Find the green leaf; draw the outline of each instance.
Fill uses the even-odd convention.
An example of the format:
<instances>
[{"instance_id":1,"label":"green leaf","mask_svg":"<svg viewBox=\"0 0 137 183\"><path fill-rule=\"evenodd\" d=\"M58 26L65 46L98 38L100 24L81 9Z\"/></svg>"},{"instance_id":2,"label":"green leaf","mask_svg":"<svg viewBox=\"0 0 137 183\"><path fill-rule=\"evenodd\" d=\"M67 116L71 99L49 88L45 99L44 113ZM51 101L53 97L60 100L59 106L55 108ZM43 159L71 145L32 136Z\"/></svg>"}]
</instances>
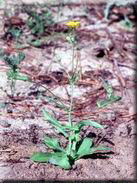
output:
<instances>
[{"instance_id":1,"label":"green leaf","mask_svg":"<svg viewBox=\"0 0 137 183\"><path fill-rule=\"evenodd\" d=\"M28 81L29 81L29 77L20 75L17 75L15 79L17 80Z\"/></svg>"},{"instance_id":2,"label":"green leaf","mask_svg":"<svg viewBox=\"0 0 137 183\"><path fill-rule=\"evenodd\" d=\"M81 151L78 153L77 151L77 156L78 154L77 159L78 159L84 156L93 154L98 153L104 151L111 151L112 149L112 148L100 146L96 147L91 147L92 145L92 140L90 145L90 141L88 140L86 140L86 143L85 141L82 147L80 146L81 149L79 150L78 148L78 151Z\"/></svg>"},{"instance_id":3,"label":"green leaf","mask_svg":"<svg viewBox=\"0 0 137 183\"><path fill-rule=\"evenodd\" d=\"M101 152L104 151L109 151L113 149L109 147L99 146L97 147L92 147L91 150L91 154L100 152L101 150Z\"/></svg>"},{"instance_id":4,"label":"green leaf","mask_svg":"<svg viewBox=\"0 0 137 183\"><path fill-rule=\"evenodd\" d=\"M67 41L71 44L75 44L76 43L75 36L71 34L69 34L66 38Z\"/></svg>"},{"instance_id":5,"label":"green leaf","mask_svg":"<svg viewBox=\"0 0 137 183\"><path fill-rule=\"evenodd\" d=\"M78 141L79 134L75 134L75 138L74 138L72 146L72 150L75 151L76 150L76 146Z\"/></svg>"},{"instance_id":6,"label":"green leaf","mask_svg":"<svg viewBox=\"0 0 137 183\"><path fill-rule=\"evenodd\" d=\"M98 100L96 103L98 108L99 107L105 107L110 104L112 104L112 103L117 101L121 99L121 97L119 96L114 96L113 94L113 90L111 85L107 83L109 82L105 80L103 80L103 85L107 93L107 96L105 100Z\"/></svg>"},{"instance_id":7,"label":"green leaf","mask_svg":"<svg viewBox=\"0 0 137 183\"><path fill-rule=\"evenodd\" d=\"M58 101L56 101L58 100L54 97L45 96L45 97L49 103L55 103L56 107L58 107L63 109L65 110L63 111L68 110L70 109L68 108L62 103Z\"/></svg>"},{"instance_id":8,"label":"green leaf","mask_svg":"<svg viewBox=\"0 0 137 183\"><path fill-rule=\"evenodd\" d=\"M8 65L9 66L13 69L12 70L16 71L15 70L17 69L18 65L25 57L24 53L20 52L18 55L18 56L13 55L11 56L4 55L3 58L3 59Z\"/></svg>"},{"instance_id":9,"label":"green leaf","mask_svg":"<svg viewBox=\"0 0 137 183\"><path fill-rule=\"evenodd\" d=\"M36 47L40 47L41 46L41 42L38 38L37 40L31 41L30 44Z\"/></svg>"},{"instance_id":10,"label":"green leaf","mask_svg":"<svg viewBox=\"0 0 137 183\"><path fill-rule=\"evenodd\" d=\"M31 29L32 34L36 34L38 31L36 26Z\"/></svg>"},{"instance_id":11,"label":"green leaf","mask_svg":"<svg viewBox=\"0 0 137 183\"><path fill-rule=\"evenodd\" d=\"M61 133L66 137L68 136L64 129L65 128L61 125L60 125L59 121L58 121L49 115L48 112L43 109L44 119L48 121L48 122L52 124L52 126L54 126L57 130L58 131Z\"/></svg>"},{"instance_id":12,"label":"green leaf","mask_svg":"<svg viewBox=\"0 0 137 183\"><path fill-rule=\"evenodd\" d=\"M14 55L10 57L9 57L11 65L18 65L20 62L20 60Z\"/></svg>"},{"instance_id":13,"label":"green leaf","mask_svg":"<svg viewBox=\"0 0 137 183\"><path fill-rule=\"evenodd\" d=\"M31 12L31 14L28 19L27 22L28 27L31 29L31 33L34 34L41 35L43 34L45 30L45 26L46 26L50 25L54 22L52 17L50 13L46 12L47 13L43 12L42 13L42 14L34 12Z\"/></svg>"},{"instance_id":14,"label":"green leaf","mask_svg":"<svg viewBox=\"0 0 137 183\"><path fill-rule=\"evenodd\" d=\"M9 28L7 32L11 33L14 38L18 38L22 35L21 34L22 31L18 28L10 27L12 28Z\"/></svg>"},{"instance_id":15,"label":"green leaf","mask_svg":"<svg viewBox=\"0 0 137 183\"><path fill-rule=\"evenodd\" d=\"M38 28L39 34L43 34L44 32L44 24L40 23L39 22Z\"/></svg>"},{"instance_id":16,"label":"green leaf","mask_svg":"<svg viewBox=\"0 0 137 183\"><path fill-rule=\"evenodd\" d=\"M13 69L9 69L6 74L7 74L8 79L11 80L12 79L16 79L18 74L18 71L16 69L16 73Z\"/></svg>"},{"instance_id":17,"label":"green leaf","mask_svg":"<svg viewBox=\"0 0 137 183\"><path fill-rule=\"evenodd\" d=\"M79 131L79 127L75 125L74 127L73 125L73 127L68 124L67 124L63 127L70 130L71 131L75 131L75 132Z\"/></svg>"},{"instance_id":18,"label":"green leaf","mask_svg":"<svg viewBox=\"0 0 137 183\"><path fill-rule=\"evenodd\" d=\"M49 160L49 163L54 164L64 169L66 169L66 170L71 168L70 160L67 155L66 153L59 152L55 152Z\"/></svg>"},{"instance_id":19,"label":"green leaf","mask_svg":"<svg viewBox=\"0 0 137 183\"><path fill-rule=\"evenodd\" d=\"M113 91L112 86L106 81L104 81L104 89L106 90L107 94L107 98L110 99L111 95L112 97Z\"/></svg>"},{"instance_id":20,"label":"green leaf","mask_svg":"<svg viewBox=\"0 0 137 183\"><path fill-rule=\"evenodd\" d=\"M3 58L5 54L4 49L0 48L0 58Z\"/></svg>"},{"instance_id":21,"label":"green leaf","mask_svg":"<svg viewBox=\"0 0 137 183\"><path fill-rule=\"evenodd\" d=\"M23 52L19 52L18 56L18 60L21 61L25 59L25 54Z\"/></svg>"},{"instance_id":22,"label":"green leaf","mask_svg":"<svg viewBox=\"0 0 137 183\"><path fill-rule=\"evenodd\" d=\"M47 136L45 136L44 141L44 142L48 147L58 151L64 151L60 146L58 140L55 138L50 138Z\"/></svg>"},{"instance_id":23,"label":"green leaf","mask_svg":"<svg viewBox=\"0 0 137 183\"><path fill-rule=\"evenodd\" d=\"M34 26L33 19L32 17L29 17L27 21L27 25L31 28Z\"/></svg>"},{"instance_id":24,"label":"green leaf","mask_svg":"<svg viewBox=\"0 0 137 183\"><path fill-rule=\"evenodd\" d=\"M86 121L81 121L74 126L74 127L78 127L80 129L84 126L92 126L96 128L100 128L103 129L104 127L96 122L88 120L84 120Z\"/></svg>"},{"instance_id":25,"label":"green leaf","mask_svg":"<svg viewBox=\"0 0 137 183\"><path fill-rule=\"evenodd\" d=\"M128 30L129 30L133 27L133 23L129 20L127 16L124 17L126 18L122 21L121 22L122 25Z\"/></svg>"},{"instance_id":26,"label":"green leaf","mask_svg":"<svg viewBox=\"0 0 137 183\"><path fill-rule=\"evenodd\" d=\"M79 158L86 155L90 154L91 152L92 140L89 138L84 138L84 139L81 144L79 148L78 149L77 154L78 158Z\"/></svg>"},{"instance_id":27,"label":"green leaf","mask_svg":"<svg viewBox=\"0 0 137 183\"><path fill-rule=\"evenodd\" d=\"M38 153L34 153L31 157L30 159L35 162L46 163L48 163L56 165L61 167L62 168L66 169L66 170L71 168L70 160L66 154L61 152L50 153L46 153L40 152Z\"/></svg>"},{"instance_id":28,"label":"green leaf","mask_svg":"<svg viewBox=\"0 0 137 183\"><path fill-rule=\"evenodd\" d=\"M79 75L76 73L74 73L69 79L69 83L71 84L75 84L77 82L78 78Z\"/></svg>"},{"instance_id":29,"label":"green leaf","mask_svg":"<svg viewBox=\"0 0 137 183\"><path fill-rule=\"evenodd\" d=\"M49 159L52 158L52 154L54 153L49 153L37 152L39 153L34 153L31 157L30 159L35 162L46 163L44 162L48 163Z\"/></svg>"},{"instance_id":30,"label":"green leaf","mask_svg":"<svg viewBox=\"0 0 137 183\"><path fill-rule=\"evenodd\" d=\"M119 96L111 96L110 99L102 100L100 100L96 102L97 106L98 107L102 108L108 106L108 105L120 100L122 98Z\"/></svg>"},{"instance_id":31,"label":"green leaf","mask_svg":"<svg viewBox=\"0 0 137 183\"><path fill-rule=\"evenodd\" d=\"M113 2L109 1L107 4L107 5L104 10L104 15L105 19L108 19L109 14L112 6L113 6Z\"/></svg>"}]
</instances>

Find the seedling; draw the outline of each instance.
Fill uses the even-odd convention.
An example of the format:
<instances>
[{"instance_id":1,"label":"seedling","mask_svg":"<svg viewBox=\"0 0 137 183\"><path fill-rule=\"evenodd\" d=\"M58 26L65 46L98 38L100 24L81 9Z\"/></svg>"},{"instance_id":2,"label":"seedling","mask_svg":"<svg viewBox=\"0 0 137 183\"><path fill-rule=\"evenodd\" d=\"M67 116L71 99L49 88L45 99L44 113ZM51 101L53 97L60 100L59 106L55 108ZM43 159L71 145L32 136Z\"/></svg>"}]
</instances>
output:
<instances>
[{"instance_id":1,"label":"seedling","mask_svg":"<svg viewBox=\"0 0 137 183\"><path fill-rule=\"evenodd\" d=\"M131 30L129 29L133 28L133 23L129 20L127 16L124 16L124 19L125 20L121 21L121 25L123 25L127 30Z\"/></svg>"},{"instance_id":2,"label":"seedling","mask_svg":"<svg viewBox=\"0 0 137 183\"><path fill-rule=\"evenodd\" d=\"M46 26L52 25L54 22L52 16L50 12L46 11L40 14L37 13L33 11L33 12L28 13L31 15L28 17L27 24L28 26L31 31L32 34L38 36L38 37L44 34Z\"/></svg>"},{"instance_id":3,"label":"seedling","mask_svg":"<svg viewBox=\"0 0 137 183\"><path fill-rule=\"evenodd\" d=\"M104 100L100 100L96 102L98 107L101 107L99 108L104 107L108 106L108 105L120 100L122 98L119 96L115 96L113 95L113 91L112 86L107 82L109 81L103 81L103 85L105 90L106 90L106 99Z\"/></svg>"},{"instance_id":4,"label":"seedling","mask_svg":"<svg viewBox=\"0 0 137 183\"><path fill-rule=\"evenodd\" d=\"M34 37L30 36L29 35L28 42L28 43L35 47L39 47L38 48L42 46L43 42L44 41L40 38L43 38L40 36L43 36L46 28L54 23L53 18L50 12L49 11L45 11L41 13L37 13L33 11L32 12L28 12L29 16L27 20L27 24L29 28L30 29L33 36Z\"/></svg>"},{"instance_id":5,"label":"seedling","mask_svg":"<svg viewBox=\"0 0 137 183\"><path fill-rule=\"evenodd\" d=\"M121 1L117 0L109 0L107 3L106 7L105 8L104 13L105 19L108 19L109 14L111 9L115 6L121 6L130 5L135 3L135 0L125 0Z\"/></svg>"},{"instance_id":6,"label":"seedling","mask_svg":"<svg viewBox=\"0 0 137 183\"><path fill-rule=\"evenodd\" d=\"M17 40L21 35L22 34L22 30L21 29L17 27L12 26L10 27L9 27L6 33L10 33L15 40Z\"/></svg>"},{"instance_id":7,"label":"seedling","mask_svg":"<svg viewBox=\"0 0 137 183\"><path fill-rule=\"evenodd\" d=\"M27 81L29 80L27 76L23 76L19 74L19 70L18 65L19 65L21 61L23 61L25 57L24 53L20 52L19 52L17 56L13 55L10 56L5 53L4 50L1 49L0 52L0 56L3 60L8 66L9 67L7 73L8 80L12 81L11 82L10 88L11 88L12 95L14 95L15 90L15 86L16 80L20 80Z\"/></svg>"},{"instance_id":8,"label":"seedling","mask_svg":"<svg viewBox=\"0 0 137 183\"><path fill-rule=\"evenodd\" d=\"M135 0L125 0L121 1L115 0L109 0L106 7L105 6L104 12L104 16L105 20L108 20L111 9L115 6L119 7L120 6L129 6L134 4L135 2ZM124 18L121 22L121 26L122 25L128 30L130 30L133 26L133 24L130 20L126 14L124 14Z\"/></svg>"}]
</instances>

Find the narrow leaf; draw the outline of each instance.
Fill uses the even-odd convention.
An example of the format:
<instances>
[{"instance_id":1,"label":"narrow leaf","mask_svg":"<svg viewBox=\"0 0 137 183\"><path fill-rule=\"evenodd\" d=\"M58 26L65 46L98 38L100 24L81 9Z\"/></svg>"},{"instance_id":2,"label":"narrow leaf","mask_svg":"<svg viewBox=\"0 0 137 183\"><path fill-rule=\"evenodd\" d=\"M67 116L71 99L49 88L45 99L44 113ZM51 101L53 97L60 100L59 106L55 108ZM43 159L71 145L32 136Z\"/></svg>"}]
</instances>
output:
<instances>
[{"instance_id":1,"label":"narrow leaf","mask_svg":"<svg viewBox=\"0 0 137 183\"><path fill-rule=\"evenodd\" d=\"M101 108L108 106L108 105L120 100L122 98L119 96L111 96L110 99L102 100L97 101L97 107L101 107L99 108L103 107Z\"/></svg>"},{"instance_id":2,"label":"narrow leaf","mask_svg":"<svg viewBox=\"0 0 137 183\"><path fill-rule=\"evenodd\" d=\"M80 129L84 126L92 126L96 128L100 128L103 129L104 127L96 122L88 120L84 121L81 121L73 127L78 127Z\"/></svg>"},{"instance_id":3,"label":"narrow leaf","mask_svg":"<svg viewBox=\"0 0 137 183\"><path fill-rule=\"evenodd\" d=\"M16 80L28 81L30 79L26 76L20 75L17 75L16 78Z\"/></svg>"},{"instance_id":4,"label":"narrow leaf","mask_svg":"<svg viewBox=\"0 0 137 183\"><path fill-rule=\"evenodd\" d=\"M113 91L112 86L107 82L109 81L103 81L104 83L104 89L106 90L107 94L107 98L110 99L111 95L112 97Z\"/></svg>"},{"instance_id":5,"label":"narrow leaf","mask_svg":"<svg viewBox=\"0 0 137 183\"><path fill-rule=\"evenodd\" d=\"M45 163L46 161L48 164L49 159L52 158L52 154L54 153L49 153L37 152L39 153L34 153L31 157L30 159L35 162Z\"/></svg>"},{"instance_id":6,"label":"narrow leaf","mask_svg":"<svg viewBox=\"0 0 137 183\"><path fill-rule=\"evenodd\" d=\"M46 153L40 152L38 153L34 153L30 159L35 162L46 163L48 163L56 165L62 167L60 168L69 169L71 168L70 162L69 164L69 159L66 154L61 152L59 153L60 152L54 153Z\"/></svg>"},{"instance_id":7,"label":"narrow leaf","mask_svg":"<svg viewBox=\"0 0 137 183\"><path fill-rule=\"evenodd\" d=\"M38 40L34 40L30 42L30 44L36 47L40 47L41 45L41 41L37 39Z\"/></svg>"},{"instance_id":8,"label":"narrow leaf","mask_svg":"<svg viewBox=\"0 0 137 183\"><path fill-rule=\"evenodd\" d=\"M67 133L65 131L63 126L61 125L60 125L59 121L58 121L49 115L48 112L43 109L43 112L45 120L46 120L50 123L53 125L51 126L53 126L61 133L66 137L67 137Z\"/></svg>"},{"instance_id":9,"label":"narrow leaf","mask_svg":"<svg viewBox=\"0 0 137 183\"><path fill-rule=\"evenodd\" d=\"M22 52L21 51L18 55L19 62L20 61L21 61L25 59L25 54Z\"/></svg>"},{"instance_id":10,"label":"narrow leaf","mask_svg":"<svg viewBox=\"0 0 137 183\"><path fill-rule=\"evenodd\" d=\"M113 149L109 147L97 146L99 147L92 147L91 150L91 154L100 152L101 151L109 151Z\"/></svg>"}]
</instances>

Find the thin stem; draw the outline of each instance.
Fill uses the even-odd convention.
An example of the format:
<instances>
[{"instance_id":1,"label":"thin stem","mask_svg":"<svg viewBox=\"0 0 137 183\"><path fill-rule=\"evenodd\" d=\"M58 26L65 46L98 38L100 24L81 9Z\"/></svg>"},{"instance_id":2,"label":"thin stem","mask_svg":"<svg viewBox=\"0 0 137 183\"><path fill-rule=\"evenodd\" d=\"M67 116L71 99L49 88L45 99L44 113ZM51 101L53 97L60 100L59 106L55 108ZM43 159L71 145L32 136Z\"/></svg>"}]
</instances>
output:
<instances>
[{"instance_id":1,"label":"thin stem","mask_svg":"<svg viewBox=\"0 0 137 183\"><path fill-rule=\"evenodd\" d=\"M75 45L73 43L72 50L72 75L74 72L74 55L75 49Z\"/></svg>"},{"instance_id":2,"label":"thin stem","mask_svg":"<svg viewBox=\"0 0 137 183\"><path fill-rule=\"evenodd\" d=\"M70 105L68 116L69 126L72 128L73 127L72 118L72 113L73 99L74 86L74 82L72 81L70 81L71 92ZM75 46L73 43L72 50L72 73L71 77L73 77L74 73L74 56ZM69 137L69 155L71 155L72 143L71 137L70 139ZM72 138L73 132L71 129L70 134L70 138L71 136Z\"/></svg>"},{"instance_id":3,"label":"thin stem","mask_svg":"<svg viewBox=\"0 0 137 183\"><path fill-rule=\"evenodd\" d=\"M49 89L41 84L41 83L36 82L30 79L29 82L35 83L36 84L42 87L47 90L50 94L53 94L51 95L58 99L61 103L61 104L65 106L66 108L67 110L67 108L61 100L60 97L57 96L50 91L50 89Z\"/></svg>"},{"instance_id":4,"label":"thin stem","mask_svg":"<svg viewBox=\"0 0 137 183\"><path fill-rule=\"evenodd\" d=\"M71 92L70 104L69 115L69 123L71 127L73 126L72 121L72 111L73 101L73 97L74 83L73 81L70 82ZM72 63L71 61L72 65L72 76L70 77L73 77L74 73L74 58L75 46L73 43L72 48Z\"/></svg>"},{"instance_id":5,"label":"thin stem","mask_svg":"<svg viewBox=\"0 0 137 183\"><path fill-rule=\"evenodd\" d=\"M71 97L70 102L69 115L69 123L71 127L73 126L72 121L72 112L73 100L73 96L74 84L72 82L70 86L71 86Z\"/></svg>"},{"instance_id":6,"label":"thin stem","mask_svg":"<svg viewBox=\"0 0 137 183\"><path fill-rule=\"evenodd\" d=\"M68 116L69 126L72 128L73 127L72 120L72 113L73 99L73 92L74 86L73 82L70 83L71 89L71 98L69 111ZM69 156L71 153L72 142L71 138L70 138L69 139ZM70 137L71 137L72 137L73 133L73 132L71 129L70 133Z\"/></svg>"}]
</instances>

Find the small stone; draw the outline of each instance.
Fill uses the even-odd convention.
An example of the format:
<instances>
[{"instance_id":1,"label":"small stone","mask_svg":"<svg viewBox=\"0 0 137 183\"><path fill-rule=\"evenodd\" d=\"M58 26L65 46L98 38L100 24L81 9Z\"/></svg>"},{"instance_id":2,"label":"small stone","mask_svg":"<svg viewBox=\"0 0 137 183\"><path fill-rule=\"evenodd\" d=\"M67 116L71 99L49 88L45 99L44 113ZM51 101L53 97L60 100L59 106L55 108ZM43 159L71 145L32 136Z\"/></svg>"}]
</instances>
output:
<instances>
[{"instance_id":1,"label":"small stone","mask_svg":"<svg viewBox=\"0 0 137 183\"><path fill-rule=\"evenodd\" d=\"M10 123L6 120L0 120L0 126L5 127L3 128L7 128L11 126L11 124L8 124Z\"/></svg>"},{"instance_id":2,"label":"small stone","mask_svg":"<svg viewBox=\"0 0 137 183\"><path fill-rule=\"evenodd\" d=\"M134 106L131 106L129 109L129 115L134 115L136 112L136 110Z\"/></svg>"}]
</instances>

